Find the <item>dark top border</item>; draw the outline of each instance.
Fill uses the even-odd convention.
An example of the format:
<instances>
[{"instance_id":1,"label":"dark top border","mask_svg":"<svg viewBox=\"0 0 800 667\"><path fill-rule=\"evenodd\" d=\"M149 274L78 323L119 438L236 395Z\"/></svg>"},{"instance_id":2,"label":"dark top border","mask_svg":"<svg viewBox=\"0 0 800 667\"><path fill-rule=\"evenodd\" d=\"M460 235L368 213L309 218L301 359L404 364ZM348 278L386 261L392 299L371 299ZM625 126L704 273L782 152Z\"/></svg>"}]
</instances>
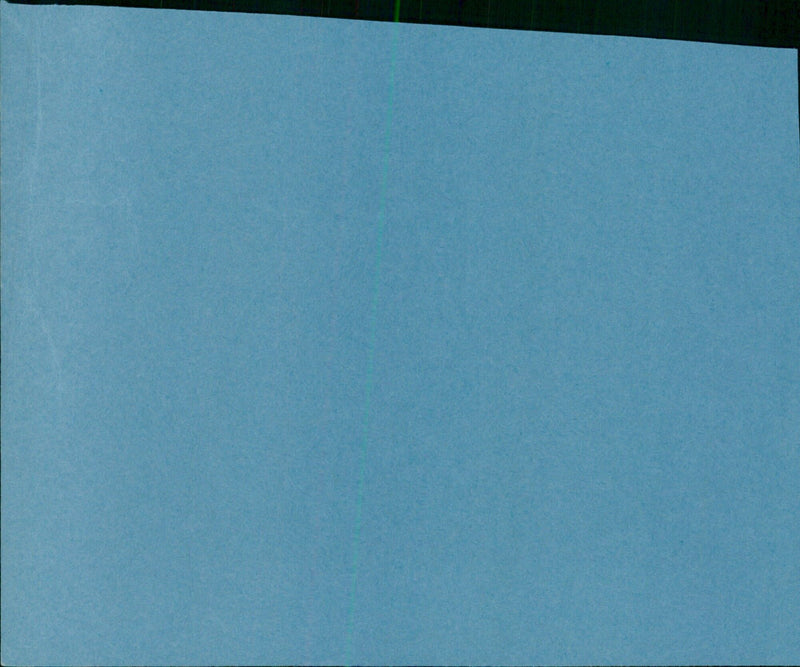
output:
<instances>
[{"instance_id":1,"label":"dark top border","mask_svg":"<svg viewBox=\"0 0 800 667\"><path fill-rule=\"evenodd\" d=\"M399 22L626 36L773 47L800 48L800 0L400 0L395 7L395 0L64 0L58 1L10 0L24 4L88 5L279 14L382 21L394 21L396 8Z\"/></svg>"}]
</instances>

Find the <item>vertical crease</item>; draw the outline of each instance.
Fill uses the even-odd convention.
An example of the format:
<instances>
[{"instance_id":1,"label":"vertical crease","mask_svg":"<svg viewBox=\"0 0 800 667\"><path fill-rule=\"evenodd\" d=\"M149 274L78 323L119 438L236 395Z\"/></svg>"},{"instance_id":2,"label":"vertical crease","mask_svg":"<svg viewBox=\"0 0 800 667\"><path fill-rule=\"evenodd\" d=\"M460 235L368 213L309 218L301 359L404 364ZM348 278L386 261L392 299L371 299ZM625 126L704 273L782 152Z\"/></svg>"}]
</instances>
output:
<instances>
[{"instance_id":1,"label":"vertical crease","mask_svg":"<svg viewBox=\"0 0 800 667\"><path fill-rule=\"evenodd\" d=\"M367 375L362 425L356 512L353 540L353 561L347 634L346 665L352 665L353 641L360 549L367 450L374 383L374 363L377 333L378 308L379 304L387 192L391 130L394 102L395 75L397 48L398 26L395 25L392 32L392 45L389 90L389 101L384 136L384 159L377 229L372 303L370 317L370 334L368 352ZM394 24L399 23L400 0L395 0L394 15Z\"/></svg>"}]
</instances>

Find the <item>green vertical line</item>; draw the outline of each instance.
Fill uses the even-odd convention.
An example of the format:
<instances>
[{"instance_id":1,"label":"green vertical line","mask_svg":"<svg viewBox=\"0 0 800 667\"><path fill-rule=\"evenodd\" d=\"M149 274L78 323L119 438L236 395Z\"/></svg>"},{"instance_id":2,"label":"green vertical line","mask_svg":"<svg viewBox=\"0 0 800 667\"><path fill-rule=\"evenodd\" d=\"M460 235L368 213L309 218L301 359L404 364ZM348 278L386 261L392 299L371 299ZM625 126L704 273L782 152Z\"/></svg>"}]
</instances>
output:
<instances>
[{"instance_id":1,"label":"green vertical line","mask_svg":"<svg viewBox=\"0 0 800 667\"><path fill-rule=\"evenodd\" d=\"M384 159L380 202L378 218L372 303L370 319L370 339L368 351L367 377L362 426L356 514L353 542L353 561L350 602L347 634L346 665L352 665L354 624L363 506L364 488L366 469L366 458L371 412L372 395L374 384L374 362L377 333L377 324L383 249L383 244L386 210L391 127L393 114L397 47L397 26L393 29L390 73L389 102L384 137ZM399 23L400 0L395 0L394 13L394 22Z\"/></svg>"},{"instance_id":2,"label":"green vertical line","mask_svg":"<svg viewBox=\"0 0 800 667\"><path fill-rule=\"evenodd\" d=\"M677 23L678 7L677 0L673 0L673 13L672 34L671 36L674 40L677 36Z\"/></svg>"}]
</instances>

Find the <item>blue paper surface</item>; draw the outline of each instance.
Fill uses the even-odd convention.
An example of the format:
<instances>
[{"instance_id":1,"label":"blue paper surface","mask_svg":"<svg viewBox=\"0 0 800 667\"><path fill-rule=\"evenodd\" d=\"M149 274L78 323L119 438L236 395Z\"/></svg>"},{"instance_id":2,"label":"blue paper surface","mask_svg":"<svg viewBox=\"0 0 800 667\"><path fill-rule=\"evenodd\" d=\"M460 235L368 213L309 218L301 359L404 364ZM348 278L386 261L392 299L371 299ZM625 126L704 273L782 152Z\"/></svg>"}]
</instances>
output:
<instances>
[{"instance_id":1,"label":"blue paper surface","mask_svg":"<svg viewBox=\"0 0 800 667\"><path fill-rule=\"evenodd\" d=\"M796 663L800 657L800 173L795 51L624 38L194 12L3 5L2 26L2 664L409 664Z\"/></svg>"}]
</instances>

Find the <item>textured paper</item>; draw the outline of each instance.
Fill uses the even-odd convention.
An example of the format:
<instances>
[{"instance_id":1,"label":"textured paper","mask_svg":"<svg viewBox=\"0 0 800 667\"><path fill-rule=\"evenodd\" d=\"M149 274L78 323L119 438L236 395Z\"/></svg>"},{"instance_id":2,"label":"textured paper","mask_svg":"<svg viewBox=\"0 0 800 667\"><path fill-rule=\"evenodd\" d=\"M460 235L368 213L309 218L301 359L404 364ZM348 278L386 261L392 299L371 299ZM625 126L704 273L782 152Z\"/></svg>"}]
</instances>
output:
<instances>
[{"instance_id":1,"label":"textured paper","mask_svg":"<svg viewBox=\"0 0 800 667\"><path fill-rule=\"evenodd\" d=\"M412 664L793 663L800 654L800 318L800 204L795 51L621 38L171 11L2 5L2 657L3 664Z\"/></svg>"}]
</instances>

